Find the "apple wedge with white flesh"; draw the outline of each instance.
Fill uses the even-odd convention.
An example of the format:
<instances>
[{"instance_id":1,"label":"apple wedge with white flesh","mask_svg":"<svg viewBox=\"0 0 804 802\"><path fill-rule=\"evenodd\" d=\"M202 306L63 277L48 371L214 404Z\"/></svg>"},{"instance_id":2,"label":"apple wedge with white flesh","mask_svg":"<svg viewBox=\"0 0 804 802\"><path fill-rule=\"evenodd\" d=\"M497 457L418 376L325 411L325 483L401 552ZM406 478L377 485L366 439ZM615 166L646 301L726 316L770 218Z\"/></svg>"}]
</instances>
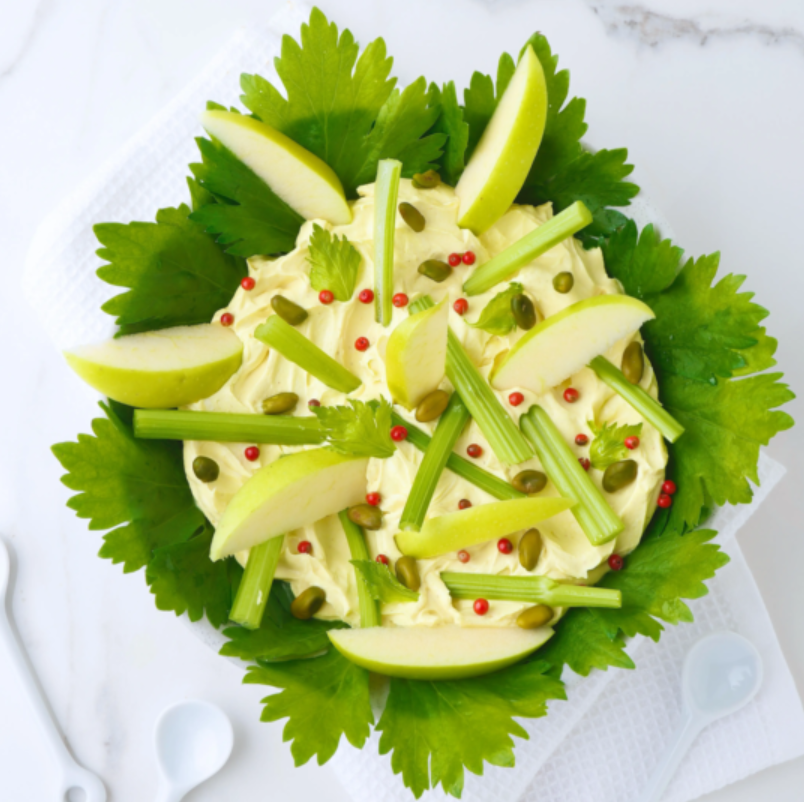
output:
<instances>
[{"instance_id":1,"label":"apple wedge with white flesh","mask_svg":"<svg viewBox=\"0 0 804 802\"><path fill-rule=\"evenodd\" d=\"M210 396L219 390L241 365L243 344L234 332L217 324L201 324L128 335L96 344L82 346L63 352L68 364L88 384L109 398L132 407L155 409L167 409L190 404Z\"/></svg>"},{"instance_id":2,"label":"apple wedge with white flesh","mask_svg":"<svg viewBox=\"0 0 804 802\"><path fill-rule=\"evenodd\" d=\"M634 333L646 322L656 316L644 302L625 295L602 295L582 300L545 319L522 337L490 374L490 383L495 389L504 390L515 387L523 387L539 394L558 385L588 365L591 360L609 350L616 342Z\"/></svg>"},{"instance_id":3,"label":"apple wedge with white flesh","mask_svg":"<svg viewBox=\"0 0 804 802\"><path fill-rule=\"evenodd\" d=\"M480 235L493 225L509 208L524 184L541 142L545 126L548 103L546 83L542 67L531 46L526 46L514 74L485 129L456 187L456 194L460 202L458 225Z\"/></svg>"},{"instance_id":4,"label":"apple wedge with white flesh","mask_svg":"<svg viewBox=\"0 0 804 802\"><path fill-rule=\"evenodd\" d=\"M396 545L403 554L419 559L431 558L511 534L531 527L541 521L552 517L572 507L576 503L572 499L557 497L537 498L523 498L488 503L464 510L427 519L419 532L413 531L400 532L395 537Z\"/></svg>"},{"instance_id":5,"label":"apple wedge with white flesh","mask_svg":"<svg viewBox=\"0 0 804 802\"><path fill-rule=\"evenodd\" d=\"M543 645L554 634L550 626L529 630L512 627L499 628L448 625L439 627L379 627L331 630L327 634L338 651L355 664L382 675L417 680L454 680L478 676L502 669L517 662Z\"/></svg>"},{"instance_id":6,"label":"apple wedge with white flesh","mask_svg":"<svg viewBox=\"0 0 804 802\"><path fill-rule=\"evenodd\" d=\"M319 448L286 455L257 471L240 489L228 504L215 532L209 554L213 561L226 557L275 537L313 523L342 509L362 502L366 493L366 474L369 458L342 455L328 448Z\"/></svg>"},{"instance_id":7,"label":"apple wedge with white flesh","mask_svg":"<svg viewBox=\"0 0 804 802\"><path fill-rule=\"evenodd\" d=\"M225 110L207 110L200 116L203 128L267 184L275 194L307 220L322 219L334 225L343 225L351 222L352 214L341 183L334 171L322 160L274 128L252 117Z\"/></svg>"},{"instance_id":8,"label":"apple wedge with white flesh","mask_svg":"<svg viewBox=\"0 0 804 802\"><path fill-rule=\"evenodd\" d=\"M416 407L425 396L437 389L445 375L446 367L449 310L445 299L435 306L410 316L394 329L387 342L385 362L388 388L395 402L410 410Z\"/></svg>"}]
</instances>

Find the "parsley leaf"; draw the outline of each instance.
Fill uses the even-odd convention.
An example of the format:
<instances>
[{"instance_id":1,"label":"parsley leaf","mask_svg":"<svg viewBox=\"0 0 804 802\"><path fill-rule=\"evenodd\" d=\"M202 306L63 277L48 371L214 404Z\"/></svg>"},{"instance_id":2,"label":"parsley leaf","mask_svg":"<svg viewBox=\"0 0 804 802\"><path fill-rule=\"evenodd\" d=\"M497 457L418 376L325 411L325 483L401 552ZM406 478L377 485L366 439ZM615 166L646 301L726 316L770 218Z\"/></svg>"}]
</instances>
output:
<instances>
[{"instance_id":1,"label":"parsley leaf","mask_svg":"<svg viewBox=\"0 0 804 802\"><path fill-rule=\"evenodd\" d=\"M217 241L228 253L245 257L288 252L294 248L299 231L304 219L278 196L267 184L225 147L215 140L197 138L197 142L203 162L189 165L200 186L221 202L201 206L190 217L211 234L217 235Z\"/></svg>"},{"instance_id":2,"label":"parsley leaf","mask_svg":"<svg viewBox=\"0 0 804 802\"><path fill-rule=\"evenodd\" d=\"M728 562L728 558L712 540L716 533L710 530L697 530L684 534L668 531L661 534L654 531L648 533L635 551L626 558L625 568L618 572L608 572L599 583L600 587L619 589L622 594L622 608L614 610L576 608L568 612L557 628L554 636L538 653L538 657L549 662L558 674L564 665L585 677L594 668L605 670L609 667L634 668L634 663L624 649L624 638L643 633L657 642L663 629L662 622L673 624L692 621L692 613L682 599L700 598L708 592L703 580L712 578L717 570Z\"/></svg>"},{"instance_id":3,"label":"parsley leaf","mask_svg":"<svg viewBox=\"0 0 804 802\"><path fill-rule=\"evenodd\" d=\"M517 326L511 306L512 300L523 292L523 288L521 284L514 282L507 288L496 295L483 309L479 318L475 323L468 323L472 327L484 330L494 335L503 336L511 332Z\"/></svg>"},{"instance_id":4,"label":"parsley leaf","mask_svg":"<svg viewBox=\"0 0 804 802\"><path fill-rule=\"evenodd\" d=\"M603 424L599 428L593 421L589 421L588 425L595 436L590 447L590 460L593 467L599 470L604 470L611 465L626 458L629 453L623 441L630 436L640 436L642 428L642 423L631 425Z\"/></svg>"},{"instance_id":5,"label":"parsley leaf","mask_svg":"<svg viewBox=\"0 0 804 802\"><path fill-rule=\"evenodd\" d=\"M343 734L354 747L361 748L367 739L374 720L369 697L369 672L350 662L332 647L325 655L309 659L269 663L250 667L243 683L269 685L283 690L263 699L264 708L261 721L274 721L289 718L283 732L283 740L292 742L291 749L296 765L302 765L315 755L320 766L334 755Z\"/></svg>"},{"instance_id":6,"label":"parsley leaf","mask_svg":"<svg viewBox=\"0 0 804 802\"><path fill-rule=\"evenodd\" d=\"M313 233L310 239L307 259L311 266L310 279L312 287L317 291L330 290L337 300L343 302L349 301L353 294L361 261L361 255L345 236L339 238L317 224L313 225Z\"/></svg>"},{"instance_id":7,"label":"parsley leaf","mask_svg":"<svg viewBox=\"0 0 804 802\"><path fill-rule=\"evenodd\" d=\"M280 131L325 161L338 174L348 198L355 198L357 186L374 180L379 159L395 158L403 162L403 174L408 177L433 167L440 154L445 137L437 133L426 135L438 118L438 108L428 104L425 79L414 81L401 92L394 89L397 79L389 78L392 61L381 38L370 43L358 57L359 47L348 29L339 35L337 25L329 23L321 10L313 8L309 23L302 26L301 45L288 35L283 37L281 55L275 61L276 70L285 88L286 98L266 79L256 75L242 75L243 102L259 119Z\"/></svg>"},{"instance_id":8,"label":"parsley leaf","mask_svg":"<svg viewBox=\"0 0 804 802\"><path fill-rule=\"evenodd\" d=\"M287 583L274 580L261 625L256 631L237 626L226 628L223 633L231 640L220 649L220 655L237 657L247 660L273 661L300 658L327 650L331 645L326 633L331 629L345 628L346 624L339 621L326 621L314 618L304 622L291 615L290 606L293 596Z\"/></svg>"},{"instance_id":9,"label":"parsley leaf","mask_svg":"<svg viewBox=\"0 0 804 802\"><path fill-rule=\"evenodd\" d=\"M186 205L157 211L156 223L133 222L129 224L107 223L95 225L94 231L102 246L96 253L110 263L98 268L97 275L108 284L129 288L127 292L115 296L102 306L103 311L116 316L121 335L183 325L190 325L209 322L216 311L228 304L246 270L242 261L222 252L202 227L188 218L190 211Z\"/></svg>"},{"instance_id":10,"label":"parsley leaf","mask_svg":"<svg viewBox=\"0 0 804 802\"><path fill-rule=\"evenodd\" d=\"M469 125L464 120L464 113L458 101L454 82L447 82L440 90L434 83L430 87L430 104L439 107L439 117L432 131L446 135L443 153L438 162L438 169L442 179L447 184L455 186L465 167L465 157L469 136Z\"/></svg>"},{"instance_id":11,"label":"parsley leaf","mask_svg":"<svg viewBox=\"0 0 804 802\"><path fill-rule=\"evenodd\" d=\"M375 402L370 403L349 399L349 406L328 406L314 407L313 411L321 423L328 443L339 453L354 456L379 458L384 459L392 456L395 451L395 446L390 436L392 407L386 399L381 398L379 404Z\"/></svg>"},{"instance_id":12,"label":"parsley leaf","mask_svg":"<svg viewBox=\"0 0 804 802\"><path fill-rule=\"evenodd\" d=\"M493 765L512 767L514 763L512 734L527 739L527 734L515 717L537 718L546 715L548 699L566 699L562 683L544 674L546 664L532 661L481 677L456 681L418 681L392 678L386 707L376 729L382 733L379 746L380 754L392 753L391 763L394 773L401 774L405 784L417 799L425 791L441 784L447 793L460 798L464 783L464 767L477 774L483 774L484 761Z\"/></svg>"},{"instance_id":13,"label":"parsley leaf","mask_svg":"<svg viewBox=\"0 0 804 802\"><path fill-rule=\"evenodd\" d=\"M373 599L382 603L405 602L418 601L419 593L404 586L391 572L387 565L367 560L350 560L351 564L356 568L358 576L365 586Z\"/></svg>"}]
</instances>

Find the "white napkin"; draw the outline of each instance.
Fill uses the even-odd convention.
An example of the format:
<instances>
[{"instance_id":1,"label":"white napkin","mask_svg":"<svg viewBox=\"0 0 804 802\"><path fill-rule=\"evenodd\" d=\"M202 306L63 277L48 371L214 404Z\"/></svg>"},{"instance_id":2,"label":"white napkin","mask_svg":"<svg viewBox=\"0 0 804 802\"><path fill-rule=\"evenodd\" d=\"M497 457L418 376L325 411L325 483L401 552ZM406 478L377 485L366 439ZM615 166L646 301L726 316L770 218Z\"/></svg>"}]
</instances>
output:
<instances>
[{"instance_id":1,"label":"white napkin","mask_svg":"<svg viewBox=\"0 0 804 802\"><path fill-rule=\"evenodd\" d=\"M804 712L760 595L733 536L783 474L783 468L764 456L760 464L761 485L751 505L719 511L712 523L733 560L710 585L710 595L691 604L697 622L669 629L658 646L649 641L632 642L630 650L640 666L637 671L594 672L589 678L568 679L569 701L552 703L548 718L523 722L531 740L517 740L515 770L487 767L482 779L468 773L464 800L517 799L564 802L616 800L622 802L634 796L645 782L679 716L679 670L686 649L699 636L716 628L742 631L759 646L767 665L764 689L748 708L702 734L667 794L672 802L690 799L804 752ZM308 9L290 4L270 23L270 30L244 30L231 39L204 71L118 153L43 222L29 250L23 281L26 296L57 348L100 339L112 333L113 321L98 308L119 291L98 280L94 272L101 263L91 225L109 221L153 220L157 208L187 202L187 164L199 158L193 138L201 133L197 118L207 99L236 104L240 72L258 72L274 80L273 62L282 32L297 33ZM331 765L356 802L410 801L411 795L391 773L389 757L377 757L376 735L361 753L344 742ZM654 220L668 233L668 225L642 200L630 209L641 225ZM217 649L223 638L213 627L200 622L192 626L200 637ZM437 791L428 798L443 798Z\"/></svg>"}]
</instances>

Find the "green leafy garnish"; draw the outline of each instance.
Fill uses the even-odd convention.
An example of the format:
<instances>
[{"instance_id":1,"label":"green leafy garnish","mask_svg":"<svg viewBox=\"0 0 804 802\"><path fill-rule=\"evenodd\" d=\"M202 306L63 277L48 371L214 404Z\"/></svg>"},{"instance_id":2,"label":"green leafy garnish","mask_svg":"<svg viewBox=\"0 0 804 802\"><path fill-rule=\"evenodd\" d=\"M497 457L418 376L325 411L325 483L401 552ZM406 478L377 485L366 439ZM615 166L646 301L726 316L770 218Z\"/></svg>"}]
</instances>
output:
<instances>
[{"instance_id":1,"label":"green leafy garnish","mask_svg":"<svg viewBox=\"0 0 804 802\"><path fill-rule=\"evenodd\" d=\"M156 223L133 222L128 224L106 223L96 225L93 229L102 246L96 253L108 263L96 271L101 279L111 285L128 288L128 291L113 297L102 306L103 311L116 316L121 335L184 325L208 323L216 311L229 303L241 279L248 273L242 260L223 253L202 227L188 218L190 211L186 205L165 209L157 211Z\"/></svg>"},{"instance_id":2,"label":"green leafy garnish","mask_svg":"<svg viewBox=\"0 0 804 802\"><path fill-rule=\"evenodd\" d=\"M483 309L479 318L475 323L468 323L472 327L481 329L494 335L503 336L511 332L517 326L511 306L512 299L523 292L523 286L516 282L512 282L509 287L496 295Z\"/></svg>"},{"instance_id":3,"label":"green leafy garnish","mask_svg":"<svg viewBox=\"0 0 804 802\"><path fill-rule=\"evenodd\" d=\"M347 455L385 459L393 455L396 448L389 434L392 427L391 416L391 404L382 397L379 403L370 403L349 399L349 406L324 406L311 408L322 424L328 443L338 452Z\"/></svg>"},{"instance_id":4,"label":"green leafy garnish","mask_svg":"<svg viewBox=\"0 0 804 802\"><path fill-rule=\"evenodd\" d=\"M434 167L446 137L438 133L427 134L437 120L439 109L428 102L426 81L422 78L413 81L401 92L395 88L396 78L389 78L392 61L381 38L372 41L358 57L359 47L348 29L339 34L336 24L330 24L319 9L313 8L309 23L302 26L301 45L288 35L283 36L281 56L275 59L275 68L285 88L284 94L259 75L242 75L243 103L261 120L279 130L326 162L338 174L348 198L356 197L356 187L374 180L379 159L393 158L403 162L405 177Z\"/></svg>"},{"instance_id":5,"label":"green leafy garnish","mask_svg":"<svg viewBox=\"0 0 804 802\"><path fill-rule=\"evenodd\" d=\"M310 277L311 285L316 291L327 290L331 291L337 300L343 302L349 301L353 294L361 261L361 255L345 236L340 238L314 223L313 232L309 242L307 259L311 266Z\"/></svg>"},{"instance_id":6,"label":"green leafy garnish","mask_svg":"<svg viewBox=\"0 0 804 802\"><path fill-rule=\"evenodd\" d=\"M146 567L146 579L156 597L156 607L180 614L187 611L191 620L199 620L204 613L216 627L227 620L239 571L230 561L211 562L208 555L212 532L203 515L195 505L184 471L181 444L169 441L149 441L136 439L133 434L130 409L113 402L101 405L106 417L92 420L93 436L80 434L77 441L54 445L52 451L67 472L61 482L78 493L67 502L80 518L90 518L90 530L114 529L106 535L99 555L123 566L125 574Z\"/></svg>"},{"instance_id":7,"label":"green leafy garnish","mask_svg":"<svg viewBox=\"0 0 804 802\"><path fill-rule=\"evenodd\" d=\"M362 748L368 736L374 720L369 697L369 672L350 662L332 647L325 655L316 658L262 664L250 667L243 683L268 685L282 690L263 699L264 709L260 719L267 722L289 718L283 730L283 740L292 742L291 749L296 766L303 765L316 755L319 766L325 764L335 753L343 734L354 747Z\"/></svg>"},{"instance_id":8,"label":"green leafy garnish","mask_svg":"<svg viewBox=\"0 0 804 802\"><path fill-rule=\"evenodd\" d=\"M460 798L464 783L464 767L477 774L483 774L484 761L492 765L510 767L514 765L512 734L527 740L528 734L515 719L546 716L548 699L566 699L562 683L544 674L547 667L543 662L530 662L480 677L456 681L421 681L392 678L386 706L376 729L382 732L379 749L381 754L392 752L391 763L394 773L401 774L405 784L417 798L425 791L441 784L447 793Z\"/></svg>"},{"instance_id":9,"label":"green leafy garnish","mask_svg":"<svg viewBox=\"0 0 804 802\"><path fill-rule=\"evenodd\" d=\"M590 461L593 468L604 470L614 463L627 458L629 451L623 443L626 438L632 436L640 436L642 429L642 423L631 425L604 424L597 426L594 421L588 421L589 428L595 436L590 447Z\"/></svg>"},{"instance_id":10,"label":"green leafy garnish","mask_svg":"<svg viewBox=\"0 0 804 802\"><path fill-rule=\"evenodd\" d=\"M708 592L704 581L713 577L716 571L729 561L718 545L710 542L717 534L710 530L698 530L681 534L668 531L661 534L654 531L645 536L637 549L627 557L624 570L608 572L596 586L620 590L623 606L619 609L573 609L565 616L552 639L539 651L539 657L549 662L558 673L565 664L584 677L594 668L605 670L609 667L634 668L634 663L624 649L624 638L642 633L657 642L663 630L662 622L672 624L693 621L692 613L683 600L700 598Z\"/></svg>"},{"instance_id":11,"label":"green leafy garnish","mask_svg":"<svg viewBox=\"0 0 804 802\"><path fill-rule=\"evenodd\" d=\"M448 82L439 89L434 83L429 88L431 105L438 106L440 113L433 131L445 134L446 140L443 153L438 161L438 167L442 180L452 186L456 184L465 167L465 158L469 137L469 125L464 120L464 112L458 101L457 94L454 82Z\"/></svg>"},{"instance_id":12,"label":"green leafy garnish","mask_svg":"<svg viewBox=\"0 0 804 802\"><path fill-rule=\"evenodd\" d=\"M359 577L374 600L385 603L418 601L419 593L404 586L391 572L387 565L369 560L356 560L352 559L351 563L355 568Z\"/></svg>"}]
</instances>

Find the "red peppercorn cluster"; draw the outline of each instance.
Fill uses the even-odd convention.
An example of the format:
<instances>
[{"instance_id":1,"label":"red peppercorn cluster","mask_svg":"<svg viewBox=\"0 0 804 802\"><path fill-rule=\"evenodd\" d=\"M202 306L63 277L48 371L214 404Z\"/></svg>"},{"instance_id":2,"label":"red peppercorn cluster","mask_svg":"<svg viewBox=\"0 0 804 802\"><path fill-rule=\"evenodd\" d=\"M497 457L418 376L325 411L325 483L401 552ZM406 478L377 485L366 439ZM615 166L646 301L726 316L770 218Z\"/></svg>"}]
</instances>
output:
<instances>
[{"instance_id":1,"label":"red peppercorn cluster","mask_svg":"<svg viewBox=\"0 0 804 802\"><path fill-rule=\"evenodd\" d=\"M454 302L453 307L454 310L457 314L462 316L468 311L469 305L467 300L463 298L459 298Z\"/></svg>"},{"instance_id":2,"label":"red peppercorn cluster","mask_svg":"<svg viewBox=\"0 0 804 802\"><path fill-rule=\"evenodd\" d=\"M250 461L256 461L260 456L260 449L255 446L250 446L245 449L244 454L245 458Z\"/></svg>"},{"instance_id":3,"label":"red peppercorn cluster","mask_svg":"<svg viewBox=\"0 0 804 802\"><path fill-rule=\"evenodd\" d=\"M616 571L622 570L624 564L624 560L620 555L616 554L612 554L608 559L608 564L610 569Z\"/></svg>"},{"instance_id":4,"label":"red peppercorn cluster","mask_svg":"<svg viewBox=\"0 0 804 802\"><path fill-rule=\"evenodd\" d=\"M222 326L227 327L231 326L234 321L234 316L230 313L223 313L220 318L220 322Z\"/></svg>"},{"instance_id":5,"label":"red peppercorn cluster","mask_svg":"<svg viewBox=\"0 0 804 802\"><path fill-rule=\"evenodd\" d=\"M467 499L461 499L458 504L459 509L462 510L472 507L472 502Z\"/></svg>"},{"instance_id":6,"label":"red peppercorn cluster","mask_svg":"<svg viewBox=\"0 0 804 802\"><path fill-rule=\"evenodd\" d=\"M365 289L360 292L358 297L361 303L367 304L371 303L374 299L374 292L370 289Z\"/></svg>"},{"instance_id":7,"label":"red peppercorn cluster","mask_svg":"<svg viewBox=\"0 0 804 802\"><path fill-rule=\"evenodd\" d=\"M363 352L367 350L370 344L368 339L365 337L359 337L355 342L355 346L356 350Z\"/></svg>"},{"instance_id":8,"label":"red peppercorn cluster","mask_svg":"<svg viewBox=\"0 0 804 802\"><path fill-rule=\"evenodd\" d=\"M319 294L319 300L322 304L327 305L331 304L334 300L334 296L332 292L328 290L322 290Z\"/></svg>"},{"instance_id":9,"label":"red peppercorn cluster","mask_svg":"<svg viewBox=\"0 0 804 802\"><path fill-rule=\"evenodd\" d=\"M298 554L310 554L312 551L312 544L308 541L300 541L297 547Z\"/></svg>"},{"instance_id":10,"label":"red peppercorn cluster","mask_svg":"<svg viewBox=\"0 0 804 802\"><path fill-rule=\"evenodd\" d=\"M404 426L398 425L393 427L390 431L390 435L392 439L397 442L402 441L406 439L408 435L408 430Z\"/></svg>"},{"instance_id":11,"label":"red peppercorn cluster","mask_svg":"<svg viewBox=\"0 0 804 802\"><path fill-rule=\"evenodd\" d=\"M499 552L503 554L510 554L513 550L513 544L509 539L505 538L498 539L497 547Z\"/></svg>"},{"instance_id":12,"label":"red peppercorn cluster","mask_svg":"<svg viewBox=\"0 0 804 802\"><path fill-rule=\"evenodd\" d=\"M591 465L590 459L581 457L578 460L581 466L587 473L590 469Z\"/></svg>"},{"instance_id":13,"label":"red peppercorn cluster","mask_svg":"<svg viewBox=\"0 0 804 802\"><path fill-rule=\"evenodd\" d=\"M464 550L460 550L457 554L459 561L463 563L468 563L470 560L470 555L468 551Z\"/></svg>"},{"instance_id":14,"label":"red peppercorn cluster","mask_svg":"<svg viewBox=\"0 0 804 802\"><path fill-rule=\"evenodd\" d=\"M250 291L254 289L256 282L253 277L248 276L241 279L241 287L246 291Z\"/></svg>"},{"instance_id":15,"label":"red peppercorn cluster","mask_svg":"<svg viewBox=\"0 0 804 802\"><path fill-rule=\"evenodd\" d=\"M564 400L568 403L574 403L578 400L580 396L579 392L575 388L569 387L564 391L563 396Z\"/></svg>"},{"instance_id":16,"label":"red peppercorn cluster","mask_svg":"<svg viewBox=\"0 0 804 802\"><path fill-rule=\"evenodd\" d=\"M473 606L474 612L478 615L483 616L488 612L489 608L489 603L486 599L480 598L475 601Z\"/></svg>"},{"instance_id":17,"label":"red peppercorn cluster","mask_svg":"<svg viewBox=\"0 0 804 802\"><path fill-rule=\"evenodd\" d=\"M313 398L308 401L308 408L320 407L321 406L321 402L317 399Z\"/></svg>"},{"instance_id":18,"label":"red peppercorn cluster","mask_svg":"<svg viewBox=\"0 0 804 802\"><path fill-rule=\"evenodd\" d=\"M470 457L474 458L478 458L483 455L483 450L481 446L477 444L470 444L467 448L467 453Z\"/></svg>"},{"instance_id":19,"label":"red peppercorn cluster","mask_svg":"<svg viewBox=\"0 0 804 802\"><path fill-rule=\"evenodd\" d=\"M475 263L476 259L476 255L471 251L467 251L462 254L456 252L450 253L447 260L450 266L456 267L462 263L469 266Z\"/></svg>"},{"instance_id":20,"label":"red peppercorn cluster","mask_svg":"<svg viewBox=\"0 0 804 802\"><path fill-rule=\"evenodd\" d=\"M639 437L635 436L630 436L625 438L624 443L625 447L630 450L634 450L639 446L640 442Z\"/></svg>"},{"instance_id":21,"label":"red peppercorn cluster","mask_svg":"<svg viewBox=\"0 0 804 802\"><path fill-rule=\"evenodd\" d=\"M512 392L508 398L510 405L516 407L522 404L524 400L524 395L520 392Z\"/></svg>"},{"instance_id":22,"label":"red peppercorn cluster","mask_svg":"<svg viewBox=\"0 0 804 802\"><path fill-rule=\"evenodd\" d=\"M386 555L382 554L378 554L375 559L376 562L388 566L390 561L389 560L389 559Z\"/></svg>"},{"instance_id":23,"label":"red peppercorn cluster","mask_svg":"<svg viewBox=\"0 0 804 802\"><path fill-rule=\"evenodd\" d=\"M398 308L402 308L408 305L409 300L407 295L403 293L398 293L393 296L392 301L393 305Z\"/></svg>"},{"instance_id":24,"label":"red peppercorn cluster","mask_svg":"<svg viewBox=\"0 0 804 802\"><path fill-rule=\"evenodd\" d=\"M377 506L380 504L381 498L380 494L376 492L371 492L366 495L366 501L369 505L373 506Z\"/></svg>"},{"instance_id":25,"label":"red peppercorn cluster","mask_svg":"<svg viewBox=\"0 0 804 802\"><path fill-rule=\"evenodd\" d=\"M575 436L575 443L580 446L586 445L588 443L589 439L586 434L581 433Z\"/></svg>"}]
</instances>

